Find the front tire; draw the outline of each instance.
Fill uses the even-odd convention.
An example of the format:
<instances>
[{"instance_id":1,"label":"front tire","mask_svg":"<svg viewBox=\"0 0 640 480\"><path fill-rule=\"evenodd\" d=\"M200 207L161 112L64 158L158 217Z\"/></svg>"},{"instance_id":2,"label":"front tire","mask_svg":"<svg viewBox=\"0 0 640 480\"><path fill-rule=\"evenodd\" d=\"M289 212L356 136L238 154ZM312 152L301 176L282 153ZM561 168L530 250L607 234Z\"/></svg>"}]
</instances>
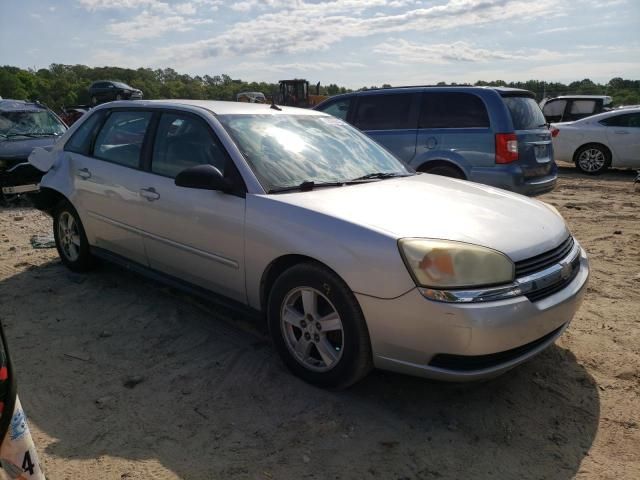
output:
<instances>
[{"instance_id":1,"label":"front tire","mask_svg":"<svg viewBox=\"0 0 640 480\"><path fill-rule=\"evenodd\" d=\"M270 332L277 351L286 365L295 375L312 384L332 388L346 388L365 377L372 368L371 344L365 320L357 300L346 284L333 272L317 264L303 263L292 267L279 276L269 294L267 312Z\"/></svg>"},{"instance_id":2,"label":"front tire","mask_svg":"<svg viewBox=\"0 0 640 480\"><path fill-rule=\"evenodd\" d=\"M90 270L94 265L94 257L91 255L89 245L85 232L77 212L69 202L65 201L54 211L54 237L57 250L62 261L69 269L75 272L84 272Z\"/></svg>"},{"instance_id":3,"label":"front tire","mask_svg":"<svg viewBox=\"0 0 640 480\"><path fill-rule=\"evenodd\" d=\"M590 144L580 147L575 154L574 159L577 169L583 173L590 175L599 175L607 170L611 163L611 152L605 147L598 144Z\"/></svg>"}]
</instances>

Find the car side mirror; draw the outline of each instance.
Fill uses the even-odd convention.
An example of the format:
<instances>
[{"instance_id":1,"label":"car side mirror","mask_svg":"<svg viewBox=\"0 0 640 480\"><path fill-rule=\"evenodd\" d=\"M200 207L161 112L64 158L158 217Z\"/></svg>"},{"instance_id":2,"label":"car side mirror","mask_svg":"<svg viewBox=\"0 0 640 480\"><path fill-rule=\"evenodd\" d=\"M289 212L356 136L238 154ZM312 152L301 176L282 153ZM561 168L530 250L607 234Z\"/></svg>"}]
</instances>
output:
<instances>
[{"instance_id":1,"label":"car side mirror","mask_svg":"<svg viewBox=\"0 0 640 480\"><path fill-rule=\"evenodd\" d=\"M187 168L179 173L175 179L175 185L180 187L189 188L209 190L217 190L227 193L233 190L233 185L231 181L225 178L218 168L209 164L204 164Z\"/></svg>"}]
</instances>

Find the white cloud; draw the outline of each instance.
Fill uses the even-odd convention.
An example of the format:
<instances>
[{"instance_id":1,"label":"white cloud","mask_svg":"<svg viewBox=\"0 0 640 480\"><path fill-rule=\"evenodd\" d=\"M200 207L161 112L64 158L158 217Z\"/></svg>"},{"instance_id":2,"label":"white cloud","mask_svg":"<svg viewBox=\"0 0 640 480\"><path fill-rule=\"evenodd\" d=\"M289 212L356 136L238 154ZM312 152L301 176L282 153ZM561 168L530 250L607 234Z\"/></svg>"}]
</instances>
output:
<instances>
[{"instance_id":1,"label":"white cloud","mask_svg":"<svg viewBox=\"0 0 640 480\"><path fill-rule=\"evenodd\" d=\"M352 0L336 0L331 2L317 3L291 2L288 10L262 14L249 21L236 23L226 31L214 37L187 44L175 45L161 49L161 55L173 62L183 64L205 58L244 55L295 54L326 50L347 38L361 38L383 33L424 32L442 31L496 22L501 24L511 19L520 19L526 10L528 20L544 15L551 9L558 10L555 0L538 0L533 8L528 0L453 0L425 8L417 8L374 16L361 14L367 10L385 3L381 0L364 1Z\"/></svg>"},{"instance_id":2,"label":"white cloud","mask_svg":"<svg viewBox=\"0 0 640 480\"><path fill-rule=\"evenodd\" d=\"M130 41L161 36L167 32L183 32L192 30L195 26L214 22L210 19L187 19L184 17L176 15L167 16L163 15L156 15L145 11L141 14L136 16L131 20L120 22L114 21L107 25L107 31L120 39Z\"/></svg>"}]
</instances>

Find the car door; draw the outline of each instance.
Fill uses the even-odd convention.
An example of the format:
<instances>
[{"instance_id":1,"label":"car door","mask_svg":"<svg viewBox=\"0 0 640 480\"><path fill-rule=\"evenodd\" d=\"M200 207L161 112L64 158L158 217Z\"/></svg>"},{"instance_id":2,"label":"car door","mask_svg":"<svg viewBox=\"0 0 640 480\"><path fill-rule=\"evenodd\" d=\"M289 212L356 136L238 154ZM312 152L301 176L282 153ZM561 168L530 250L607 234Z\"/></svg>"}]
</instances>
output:
<instances>
[{"instance_id":1,"label":"car door","mask_svg":"<svg viewBox=\"0 0 640 480\"><path fill-rule=\"evenodd\" d=\"M410 92L399 92L395 93L380 93L368 94L359 96L354 117L354 125L383 146L401 160L409 165L413 159L416 152L417 125L420 93Z\"/></svg>"},{"instance_id":2,"label":"car door","mask_svg":"<svg viewBox=\"0 0 640 480\"><path fill-rule=\"evenodd\" d=\"M640 113L629 113L609 117L601 122L605 125L607 137L609 144L616 154L617 159L612 166L640 168Z\"/></svg>"},{"instance_id":3,"label":"car door","mask_svg":"<svg viewBox=\"0 0 640 480\"><path fill-rule=\"evenodd\" d=\"M494 136L490 128L490 122L486 106L481 98L473 93L463 92L424 92L422 96L417 140L416 161L422 163L431 159L447 159L455 161L460 161L464 160L465 166L481 167L493 167L495 162L494 148L495 144Z\"/></svg>"},{"instance_id":4,"label":"car door","mask_svg":"<svg viewBox=\"0 0 640 480\"><path fill-rule=\"evenodd\" d=\"M84 123L65 147L74 187L73 204L80 216L91 245L111 252L143 265L147 265L143 242L139 231L140 209L147 202L140 192L143 172L139 169L148 126L152 115L151 111L129 110L98 110ZM88 132L88 136L79 135L83 132Z\"/></svg>"},{"instance_id":5,"label":"car door","mask_svg":"<svg viewBox=\"0 0 640 480\"><path fill-rule=\"evenodd\" d=\"M151 162L144 176L143 189L150 194L143 207L142 226L145 246L151 268L242 302L247 302L244 275L244 240L245 206L244 190L235 193L179 187L175 185L174 180L178 173L189 167L205 164L213 165L229 178L241 184L240 177L225 149L204 119L192 113L166 111L160 115L154 141Z\"/></svg>"}]
</instances>

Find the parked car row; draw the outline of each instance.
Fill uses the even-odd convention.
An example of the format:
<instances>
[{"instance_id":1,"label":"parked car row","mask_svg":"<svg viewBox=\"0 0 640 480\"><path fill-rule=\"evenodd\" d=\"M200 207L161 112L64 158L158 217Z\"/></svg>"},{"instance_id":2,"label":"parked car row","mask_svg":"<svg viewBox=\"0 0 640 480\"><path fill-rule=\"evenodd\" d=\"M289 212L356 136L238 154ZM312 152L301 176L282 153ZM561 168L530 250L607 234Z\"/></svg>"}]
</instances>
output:
<instances>
[{"instance_id":1,"label":"parked car row","mask_svg":"<svg viewBox=\"0 0 640 480\"><path fill-rule=\"evenodd\" d=\"M249 103L177 100L106 103L90 110L49 149L36 148L28 161L44 173L35 206L53 215L56 245L62 262L73 271L87 271L101 257L172 285L265 317L276 349L293 373L317 386L344 387L360 380L374 367L430 378L468 380L493 377L527 360L551 345L567 328L585 293L589 270L587 256L554 207L523 196L471 182L420 173L343 120L316 111ZM463 128L481 148L480 161L493 157L486 169L502 171L497 158L520 162L520 171L552 163L547 130L538 130L539 108L526 93L487 89L476 92L442 91L448 101L480 105ZM346 119L368 119L371 132L390 132L376 102L385 101L390 112L401 113L397 103L409 105L408 121L426 121L404 131L415 138L413 158L436 138L435 148L449 139L431 112L444 107L423 90L410 88L388 102L381 93L347 97ZM411 141L398 138L411 151ZM371 114L360 115L363 104Z\"/></svg>"}]
</instances>

